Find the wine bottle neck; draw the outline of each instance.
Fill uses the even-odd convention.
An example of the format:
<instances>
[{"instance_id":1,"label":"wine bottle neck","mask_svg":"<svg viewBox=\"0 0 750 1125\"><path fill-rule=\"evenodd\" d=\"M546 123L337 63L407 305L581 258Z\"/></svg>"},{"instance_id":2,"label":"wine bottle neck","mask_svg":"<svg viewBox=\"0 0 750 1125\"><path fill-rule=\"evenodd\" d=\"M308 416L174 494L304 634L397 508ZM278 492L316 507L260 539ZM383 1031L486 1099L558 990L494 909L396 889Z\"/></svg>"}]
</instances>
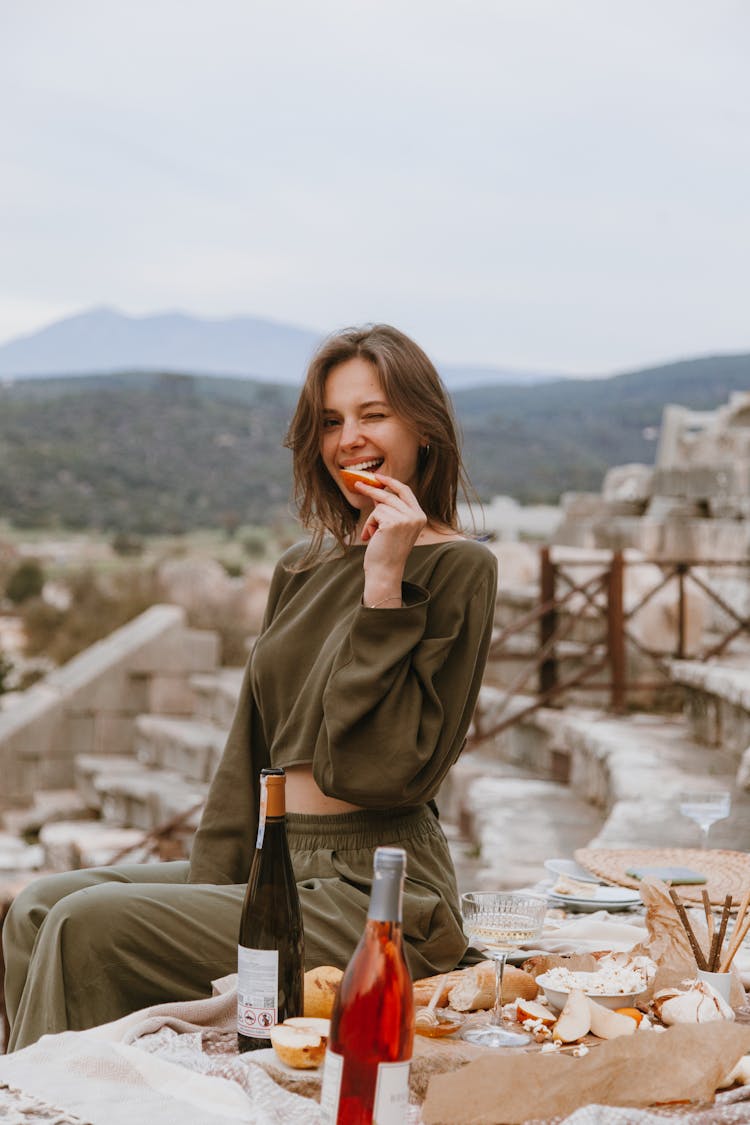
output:
<instances>
[{"instance_id":1,"label":"wine bottle neck","mask_svg":"<svg viewBox=\"0 0 750 1125\"><path fill-rule=\"evenodd\" d=\"M402 923L403 871L391 870L380 871L375 870L368 912L368 919L376 921Z\"/></svg>"},{"instance_id":2,"label":"wine bottle neck","mask_svg":"<svg viewBox=\"0 0 750 1125\"><path fill-rule=\"evenodd\" d=\"M267 823L269 827L273 824L285 821L285 774L283 770L262 770L260 781L260 804L256 845L258 849L262 847Z\"/></svg>"}]
</instances>

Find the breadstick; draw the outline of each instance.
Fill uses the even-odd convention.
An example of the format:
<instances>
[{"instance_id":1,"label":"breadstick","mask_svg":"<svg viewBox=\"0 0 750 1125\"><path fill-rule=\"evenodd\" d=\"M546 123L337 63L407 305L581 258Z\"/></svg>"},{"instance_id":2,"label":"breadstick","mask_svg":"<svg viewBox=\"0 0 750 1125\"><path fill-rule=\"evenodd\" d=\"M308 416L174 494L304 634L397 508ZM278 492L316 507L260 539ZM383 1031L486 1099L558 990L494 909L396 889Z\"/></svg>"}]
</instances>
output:
<instances>
[{"instance_id":1,"label":"breadstick","mask_svg":"<svg viewBox=\"0 0 750 1125\"><path fill-rule=\"evenodd\" d=\"M739 914L733 935L726 955L722 963L719 971L724 973L728 971L734 958L750 929L750 914L746 913L742 918Z\"/></svg>"}]
</instances>

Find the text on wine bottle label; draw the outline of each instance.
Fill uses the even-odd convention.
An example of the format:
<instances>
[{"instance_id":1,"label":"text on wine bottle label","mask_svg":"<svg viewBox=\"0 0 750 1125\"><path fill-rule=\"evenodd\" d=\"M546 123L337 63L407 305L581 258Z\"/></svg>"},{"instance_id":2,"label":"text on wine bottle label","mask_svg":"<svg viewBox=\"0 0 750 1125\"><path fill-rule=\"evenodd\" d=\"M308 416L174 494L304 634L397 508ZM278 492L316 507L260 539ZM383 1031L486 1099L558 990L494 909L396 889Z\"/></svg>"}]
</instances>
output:
<instances>
[{"instance_id":1,"label":"text on wine bottle label","mask_svg":"<svg viewBox=\"0 0 750 1125\"><path fill-rule=\"evenodd\" d=\"M379 1063L373 1111L373 1122L377 1125L403 1125L404 1117L408 1106L410 1061L405 1062Z\"/></svg>"},{"instance_id":2,"label":"text on wine bottle label","mask_svg":"<svg viewBox=\"0 0 750 1125\"><path fill-rule=\"evenodd\" d=\"M328 1049L326 1054L321 1094L320 1108L322 1125L336 1125L338 1112L344 1061L343 1056Z\"/></svg>"},{"instance_id":3,"label":"text on wine bottle label","mask_svg":"<svg viewBox=\"0 0 750 1125\"><path fill-rule=\"evenodd\" d=\"M256 1038L269 1038L270 1030L278 1021L278 970L279 956L277 950L262 950L250 949L240 945L238 949L237 1024L239 1033Z\"/></svg>"},{"instance_id":4,"label":"text on wine bottle label","mask_svg":"<svg viewBox=\"0 0 750 1125\"><path fill-rule=\"evenodd\" d=\"M391 1063L379 1062L372 1111L373 1125L402 1125L408 1108L410 1060ZM337 1125L339 1113L343 1071L345 1063L343 1056L329 1049L326 1054L320 1105L322 1125Z\"/></svg>"}]
</instances>

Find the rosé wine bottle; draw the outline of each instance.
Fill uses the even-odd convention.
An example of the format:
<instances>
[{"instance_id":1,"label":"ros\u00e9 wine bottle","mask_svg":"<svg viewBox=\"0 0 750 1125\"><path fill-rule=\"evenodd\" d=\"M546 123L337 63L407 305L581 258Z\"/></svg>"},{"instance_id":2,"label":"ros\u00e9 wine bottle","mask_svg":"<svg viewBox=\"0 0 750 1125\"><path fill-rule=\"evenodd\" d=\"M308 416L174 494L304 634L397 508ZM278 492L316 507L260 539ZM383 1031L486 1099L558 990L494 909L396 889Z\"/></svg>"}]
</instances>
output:
<instances>
[{"instance_id":1,"label":"ros\u00e9 wine bottle","mask_svg":"<svg viewBox=\"0 0 750 1125\"><path fill-rule=\"evenodd\" d=\"M404 955L402 929L402 904L406 854L401 848L381 847L375 851L373 884L365 930L343 976L335 1002L326 1057L321 1100L322 1119L328 1125L402 1125L406 1115L409 1093L409 1074L414 1032L414 1006L412 981Z\"/></svg>"}]
</instances>

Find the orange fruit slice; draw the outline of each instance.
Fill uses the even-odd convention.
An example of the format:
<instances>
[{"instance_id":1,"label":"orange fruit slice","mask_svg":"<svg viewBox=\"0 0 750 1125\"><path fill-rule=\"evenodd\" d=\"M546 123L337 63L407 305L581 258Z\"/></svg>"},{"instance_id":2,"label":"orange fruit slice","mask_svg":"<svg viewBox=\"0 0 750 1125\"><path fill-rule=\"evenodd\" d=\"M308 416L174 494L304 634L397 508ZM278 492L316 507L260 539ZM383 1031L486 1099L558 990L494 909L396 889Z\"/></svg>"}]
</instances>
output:
<instances>
[{"instance_id":1,"label":"orange fruit slice","mask_svg":"<svg viewBox=\"0 0 750 1125\"><path fill-rule=\"evenodd\" d=\"M355 491L354 486L357 481L378 488L385 488L384 484L377 479L373 473L366 470L352 470L341 468L340 473L345 485Z\"/></svg>"}]
</instances>

